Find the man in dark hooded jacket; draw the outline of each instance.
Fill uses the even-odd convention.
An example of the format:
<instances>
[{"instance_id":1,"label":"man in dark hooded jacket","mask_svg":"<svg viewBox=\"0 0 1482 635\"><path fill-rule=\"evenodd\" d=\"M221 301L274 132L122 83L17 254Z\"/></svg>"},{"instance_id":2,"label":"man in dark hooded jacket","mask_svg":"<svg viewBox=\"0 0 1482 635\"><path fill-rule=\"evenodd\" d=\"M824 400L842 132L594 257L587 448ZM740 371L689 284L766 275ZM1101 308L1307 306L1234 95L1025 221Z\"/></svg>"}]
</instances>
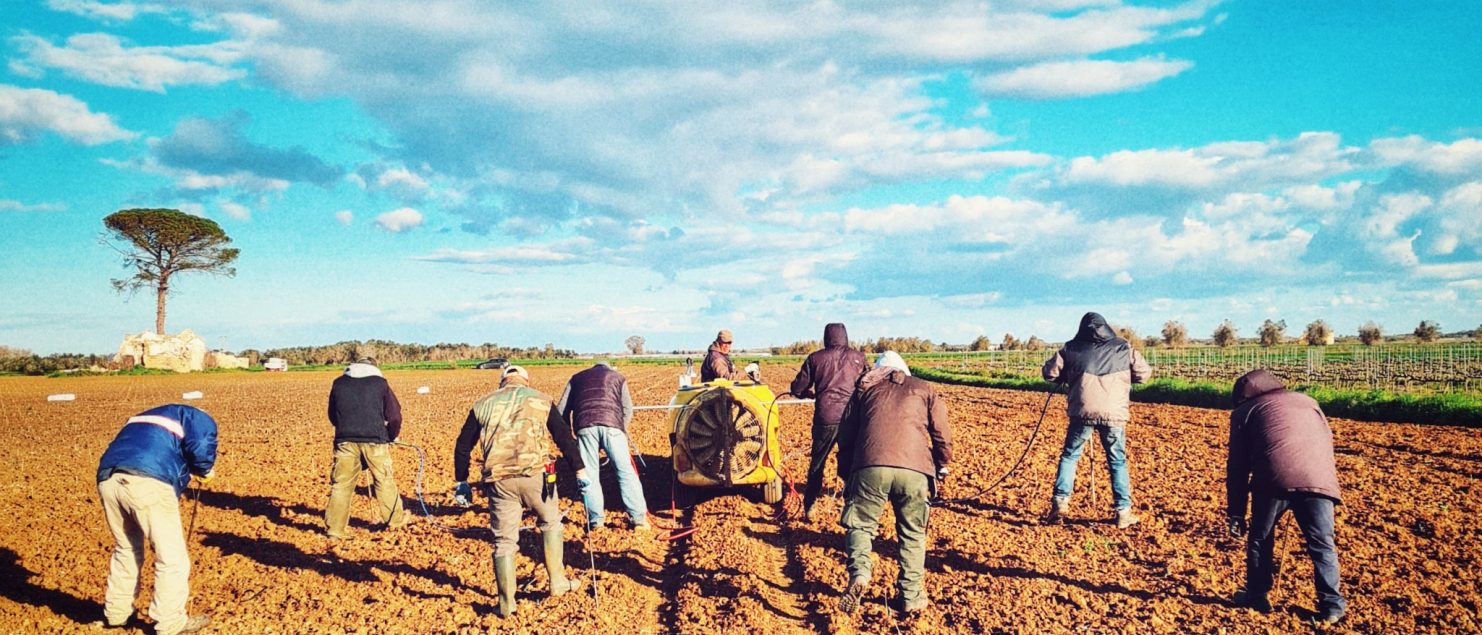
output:
<instances>
[{"instance_id":1,"label":"man in dark hooded jacket","mask_svg":"<svg viewBox=\"0 0 1482 635\"><path fill-rule=\"evenodd\" d=\"M1088 311L1082 318L1077 334L1043 365L1042 374L1045 380L1066 385L1069 423L1056 476L1051 510L1046 518L1047 523L1059 523L1067 510L1073 489L1076 467L1085 444L1093 433L1098 434L1105 453L1112 486L1116 526L1123 529L1140 521L1132 509L1131 485L1125 450L1125 427L1130 418L1130 389L1132 384L1144 382L1151 377L1151 368L1129 342L1117 336L1100 314Z\"/></svg>"},{"instance_id":2,"label":"man in dark hooded jacket","mask_svg":"<svg viewBox=\"0 0 1482 635\"><path fill-rule=\"evenodd\" d=\"M810 354L805 360L790 387L790 392L799 398L815 398L812 432L811 456L804 496L804 516L812 520L815 503L821 491L827 459L837 441L838 427L856 383L868 368L864 353L850 348L845 324L831 323L825 326L823 340L824 348Z\"/></svg>"},{"instance_id":3,"label":"man in dark hooded jacket","mask_svg":"<svg viewBox=\"0 0 1482 635\"><path fill-rule=\"evenodd\" d=\"M1320 406L1311 397L1286 390L1281 381L1265 369L1256 369L1239 378L1234 386L1226 476L1228 525L1232 536L1246 535L1246 580L1244 589L1236 594L1235 604L1263 611L1272 610L1267 597L1279 565L1273 554L1276 522L1290 509L1303 535L1308 555L1313 560L1318 622L1332 624L1342 619L1347 605L1341 593L1338 561L1334 539L1334 506L1341 501L1330 428ZM1249 533L1246 524L1247 498L1250 503Z\"/></svg>"}]
</instances>

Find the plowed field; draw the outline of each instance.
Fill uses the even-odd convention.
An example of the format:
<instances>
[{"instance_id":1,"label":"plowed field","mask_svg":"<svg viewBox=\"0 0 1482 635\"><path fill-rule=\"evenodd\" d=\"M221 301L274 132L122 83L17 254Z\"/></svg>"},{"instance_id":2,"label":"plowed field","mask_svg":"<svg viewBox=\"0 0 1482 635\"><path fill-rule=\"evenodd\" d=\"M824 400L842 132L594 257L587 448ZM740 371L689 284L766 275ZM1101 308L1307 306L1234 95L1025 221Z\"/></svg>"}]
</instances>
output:
<instances>
[{"instance_id":1,"label":"plowed field","mask_svg":"<svg viewBox=\"0 0 1482 635\"><path fill-rule=\"evenodd\" d=\"M483 512L447 507L453 442L469 405L494 386L495 372L465 370L387 372L407 414L402 441L427 449L424 486L434 517L386 534L369 528L370 503L362 487L349 540L331 550L321 534L332 433L323 411L332 373L234 374L158 377L0 378L0 632L88 632L100 609L110 544L93 481L98 458L127 416L199 389L205 397L192 402L221 422L220 478L200 494L192 539L192 611L212 613L214 633L400 633L509 631L538 633L1049 632L1289 633L1303 631L1312 604L1311 573L1294 521L1284 519L1278 551L1285 566L1271 597L1277 610L1265 616L1225 604L1243 576L1239 544L1222 534L1225 411L1135 404L1128 445L1140 524L1123 532L1107 524L1109 492L1099 450L1083 459L1070 523L1052 527L1040 525L1064 428L1063 401L1055 397L1038 443L1019 473L977 501L932 510L926 584L935 605L911 623L901 623L885 605L895 579L893 521L884 519L875 584L864 607L852 617L833 610L844 580L837 496L826 497L816 522L785 520L755 492L706 494L693 508L655 521L698 528L685 540L667 541L630 532L608 473L609 525L587 537L570 475L563 474L568 570L587 578L590 556L599 591L547 600L536 534L522 534L520 613L507 621L496 618L490 544ZM1480 632L1482 430L1336 421L1334 425L1346 498L1338 513L1338 539L1349 617L1330 632ZM943 386L955 428L958 460L947 495L968 495L1003 474L1022 450L1046 397L1038 394ZM631 428L652 510L669 507L668 441L662 412L640 412ZM781 409L785 465L793 478L805 470L811 406L786 406ZM625 366L638 405L667 403L678 367ZM395 470L409 509L420 511L412 493L418 465L416 452L398 447ZM576 367L533 368L535 386L556 395ZM792 368L765 368L773 386L791 379ZM52 393L76 393L75 402L47 402ZM149 598L148 579L137 603L141 616ZM180 510L190 524L193 504L187 496Z\"/></svg>"}]
</instances>

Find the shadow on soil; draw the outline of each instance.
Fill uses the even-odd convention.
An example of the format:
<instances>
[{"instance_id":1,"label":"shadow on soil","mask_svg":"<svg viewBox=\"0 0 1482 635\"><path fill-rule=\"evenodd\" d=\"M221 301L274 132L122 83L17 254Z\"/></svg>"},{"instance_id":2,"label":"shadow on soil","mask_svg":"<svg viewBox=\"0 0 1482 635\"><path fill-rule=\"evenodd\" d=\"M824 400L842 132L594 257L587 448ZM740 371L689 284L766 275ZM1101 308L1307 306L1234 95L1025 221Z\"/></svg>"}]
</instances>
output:
<instances>
[{"instance_id":1,"label":"shadow on soil","mask_svg":"<svg viewBox=\"0 0 1482 635\"><path fill-rule=\"evenodd\" d=\"M307 553L293 544L265 539L255 539L222 532L203 532L203 545L219 549L223 554L241 555L262 565L276 568L312 571L324 576L334 576L350 582L372 582L381 578L375 574L377 570L389 575L406 574L421 577L436 584L457 587L463 586L463 582L458 578L436 570L416 567L401 562L374 560L346 560L329 553L323 555Z\"/></svg>"},{"instance_id":2,"label":"shadow on soil","mask_svg":"<svg viewBox=\"0 0 1482 635\"><path fill-rule=\"evenodd\" d=\"M39 586L31 582L31 578L39 574L22 566L17 553L5 547L0 547L0 596L21 604L47 609L77 623L85 623L103 618L100 603L74 596L65 592Z\"/></svg>"}]
</instances>

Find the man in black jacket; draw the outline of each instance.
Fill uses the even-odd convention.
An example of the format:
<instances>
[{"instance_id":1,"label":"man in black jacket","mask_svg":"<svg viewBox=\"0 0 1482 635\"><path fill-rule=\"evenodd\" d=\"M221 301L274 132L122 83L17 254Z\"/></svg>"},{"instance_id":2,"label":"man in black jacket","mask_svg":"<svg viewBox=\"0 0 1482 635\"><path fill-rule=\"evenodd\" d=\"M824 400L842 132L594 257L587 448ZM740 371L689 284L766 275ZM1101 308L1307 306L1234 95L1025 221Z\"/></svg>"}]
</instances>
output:
<instances>
[{"instance_id":1,"label":"man in black jacket","mask_svg":"<svg viewBox=\"0 0 1482 635\"><path fill-rule=\"evenodd\" d=\"M827 459L837 441L838 427L856 383L868 368L864 353L850 348L845 324L831 323L825 326L823 340L824 348L809 354L789 388L795 397L815 399L812 427L811 457L804 494L804 516L813 520L814 506L822 487Z\"/></svg>"},{"instance_id":2,"label":"man in black jacket","mask_svg":"<svg viewBox=\"0 0 1482 635\"><path fill-rule=\"evenodd\" d=\"M325 516L328 537L333 540L344 537L348 523L350 502L361 470L369 470L372 477L371 492L377 503L377 522L390 529L400 527L408 521L395 481L389 446L399 435L402 419L399 402L372 357L363 359L347 367L344 373L333 382L328 405L328 416L335 429L333 463L331 473L331 488Z\"/></svg>"}]
</instances>

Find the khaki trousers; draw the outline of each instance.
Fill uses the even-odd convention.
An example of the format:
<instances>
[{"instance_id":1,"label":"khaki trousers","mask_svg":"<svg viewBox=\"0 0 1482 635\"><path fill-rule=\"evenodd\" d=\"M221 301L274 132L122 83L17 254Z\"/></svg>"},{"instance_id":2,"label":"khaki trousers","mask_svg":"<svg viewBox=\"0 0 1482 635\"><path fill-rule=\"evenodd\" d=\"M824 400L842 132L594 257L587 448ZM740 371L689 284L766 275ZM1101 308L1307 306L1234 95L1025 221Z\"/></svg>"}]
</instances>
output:
<instances>
[{"instance_id":1,"label":"khaki trousers","mask_svg":"<svg viewBox=\"0 0 1482 635\"><path fill-rule=\"evenodd\" d=\"M335 444L331 474L330 495L325 514L327 533L330 538L341 538L346 532L351 502L359 475L363 469L370 472L372 478L371 493L376 502L377 522L393 529L404 524L407 519L394 476L389 444L373 443L339 442Z\"/></svg>"},{"instance_id":2,"label":"khaki trousers","mask_svg":"<svg viewBox=\"0 0 1482 635\"><path fill-rule=\"evenodd\" d=\"M491 527L494 532L495 557L514 556L518 550L518 536L524 509L531 509L537 516L537 526L544 535L561 536L563 529L558 497L554 493L550 499L542 497L543 483L543 473L537 475L506 478L488 485Z\"/></svg>"},{"instance_id":3,"label":"khaki trousers","mask_svg":"<svg viewBox=\"0 0 1482 635\"><path fill-rule=\"evenodd\" d=\"M147 613L156 623L156 632L162 635L174 635L186 624L190 563L181 524L177 495L172 485L152 478L118 473L97 484L107 525L115 540L106 588L104 614L108 624L124 624L134 612L133 605L139 587L139 572L144 560L146 540L153 549L155 556L153 597Z\"/></svg>"}]
</instances>

